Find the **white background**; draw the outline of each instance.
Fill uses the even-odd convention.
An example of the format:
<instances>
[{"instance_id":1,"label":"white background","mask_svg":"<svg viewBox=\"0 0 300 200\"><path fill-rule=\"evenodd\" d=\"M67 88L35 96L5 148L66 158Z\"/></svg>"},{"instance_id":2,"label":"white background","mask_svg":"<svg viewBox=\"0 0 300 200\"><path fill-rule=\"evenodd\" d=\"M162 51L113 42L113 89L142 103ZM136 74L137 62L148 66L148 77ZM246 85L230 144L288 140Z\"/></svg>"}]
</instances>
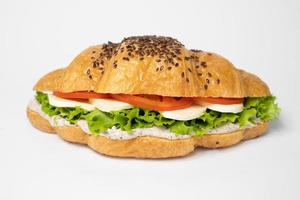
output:
<instances>
[{"instance_id":1,"label":"white background","mask_svg":"<svg viewBox=\"0 0 300 200\"><path fill-rule=\"evenodd\" d=\"M300 1L282 0L262 1L258 0L244 1L239 0L215 1L154 1L80 1L6 1L0 0L0 88L1 94L0 103L1 107L0 118L0 199L132 199L269 199L300 199L300 134L297 124L299 117L299 94L300 42ZM68 65L76 54L91 45L103 43L109 40L117 42L125 36L151 34L172 36L179 39L189 48L196 48L216 52L226 57L239 67L257 74L266 82L277 97L282 111L280 118L272 124L268 133L262 137L227 149L217 150L198 150L186 158L163 160L149 160L119 159L102 156L83 146L70 144L53 135L41 133L32 127L27 120L25 113L26 104L33 95L32 87L39 78L46 73L59 67Z\"/></svg>"}]
</instances>

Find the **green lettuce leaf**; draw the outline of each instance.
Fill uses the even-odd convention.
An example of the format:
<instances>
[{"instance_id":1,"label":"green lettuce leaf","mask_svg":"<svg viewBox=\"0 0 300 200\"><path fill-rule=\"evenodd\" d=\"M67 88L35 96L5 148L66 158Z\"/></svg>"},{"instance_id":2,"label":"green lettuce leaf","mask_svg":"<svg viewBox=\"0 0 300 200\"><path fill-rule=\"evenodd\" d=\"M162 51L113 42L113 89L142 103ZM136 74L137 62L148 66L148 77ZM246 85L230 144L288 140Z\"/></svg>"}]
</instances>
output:
<instances>
[{"instance_id":1,"label":"green lettuce leaf","mask_svg":"<svg viewBox=\"0 0 300 200\"><path fill-rule=\"evenodd\" d=\"M41 92L37 92L36 95L36 99L41 105L41 107L42 111L51 117L54 116L59 116L65 119L71 123L71 124L75 124L78 120L83 119L82 117L86 115L89 112L79 107L68 108L62 107L64 108L58 107L56 107L49 104L48 95Z\"/></svg>"},{"instance_id":2,"label":"green lettuce leaf","mask_svg":"<svg viewBox=\"0 0 300 200\"><path fill-rule=\"evenodd\" d=\"M99 110L94 110L92 111L83 117L87 122L89 127L89 130L94 134L98 133L103 132L110 128L114 125L114 123L113 119L109 116L110 115Z\"/></svg>"},{"instance_id":3,"label":"green lettuce leaf","mask_svg":"<svg viewBox=\"0 0 300 200\"><path fill-rule=\"evenodd\" d=\"M236 123L242 128L248 125L254 124L260 122L258 121L265 122L272 120L278 116L280 110L275 102L275 97L247 98L244 103L244 110L240 113L232 114L234 113L224 113L213 111L208 109L203 115L196 119L185 121L181 121L164 118L159 112L138 108L115 111L109 113L101 111L97 109L90 111L85 110L79 107L69 108L62 108L53 106L49 104L48 95L41 92L36 92L36 100L41 104L41 108L43 112L50 116L58 116L63 118L72 124L76 124L77 121L82 119L87 121L90 130L95 136L114 126L129 133L130 135L135 128L147 128L155 126L165 128L179 135L188 135L193 134L200 136L210 130L227 124L228 123Z\"/></svg>"}]
</instances>

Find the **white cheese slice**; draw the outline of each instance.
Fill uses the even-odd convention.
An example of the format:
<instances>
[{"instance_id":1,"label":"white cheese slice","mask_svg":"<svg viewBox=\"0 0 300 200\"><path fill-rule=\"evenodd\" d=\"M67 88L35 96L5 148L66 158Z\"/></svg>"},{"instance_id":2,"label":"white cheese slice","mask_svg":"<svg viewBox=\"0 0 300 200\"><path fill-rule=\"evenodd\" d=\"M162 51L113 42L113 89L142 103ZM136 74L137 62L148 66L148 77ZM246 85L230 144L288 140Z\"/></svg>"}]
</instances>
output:
<instances>
[{"instance_id":1,"label":"white cheese slice","mask_svg":"<svg viewBox=\"0 0 300 200\"><path fill-rule=\"evenodd\" d=\"M226 113L238 113L243 111L243 105L242 103L240 104L232 104L228 105L218 104L206 104L207 108L215 111Z\"/></svg>"},{"instance_id":2,"label":"white cheese slice","mask_svg":"<svg viewBox=\"0 0 300 200\"><path fill-rule=\"evenodd\" d=\"M170 111L162 111L161 114L166 118L178 120L182 121L191 120L200 117L206 111L206 107L200 106L195 105L188 108L176 110Z\"/></svg>"},{"instance_id":3,"label":"white cheese slice","mask_svg":"<svg viewBox=\"0 0 300 200\"><path fill-rule=\"evenodd\" d=\"M107 112L115 111L120 110L133 108L133 106L127 103L116 100L110 99L89 99L89 102L97 108L102 111Z\"/></svg>"},{"instance_id":4,"label":"white cheese slice","mask_svg":"<svg viewBox=\"0 0 300 200\"><path fill-rule=\"evenodd\" d=\"M53 91L51 91L45 90L47 91L42 91L42 93L47 94L53 94Z\"/></svg>"},{"instance_id":5,"label":"white cheese slice","mask_svg":"<svg viewBox=\"0 0 300 200\"><path fill-rule=\"evenodd\" d=\"M49 104L58 107L74 107L78 106L82 108L83 109L90 111L95 109L95 106L91 104L87 103L79 102L80 101L75 101L58 97L50 94L48 94Z\"/></svg>"}]
</instances>

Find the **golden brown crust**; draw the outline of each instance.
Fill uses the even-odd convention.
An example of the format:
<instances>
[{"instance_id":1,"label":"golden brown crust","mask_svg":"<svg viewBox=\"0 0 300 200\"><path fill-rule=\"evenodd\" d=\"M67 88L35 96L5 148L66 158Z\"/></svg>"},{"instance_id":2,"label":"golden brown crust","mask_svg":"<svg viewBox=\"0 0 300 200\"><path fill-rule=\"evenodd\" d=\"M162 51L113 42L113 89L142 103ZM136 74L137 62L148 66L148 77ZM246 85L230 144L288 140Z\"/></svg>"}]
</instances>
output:
<instances>
[{"instance_id":1,"label":"golden brown crust","mask_svg":"<svg viewBox=\"0 0 300 200\"><path fill-rule=\"evenodd\" d=\"M94 91L98 82L102 76L100 64L98 61L96 63L96 55L102 53L102 45L98 45L89 48L80 53L71 63L66 69L65 75L62 80L62 86L60 92L86 91Z\"/></svg>"},{"instance_id":2,"label":"golden brown crust","mask_svg":"<svg viewBox=\"0 0 300 200\"><path fill-rule=\"evenodd\" d=\"M244 90L247 95L247 97L257 97L270 96L271 94L269 89L266 83L263 82L260 78L255 75L251 73L249 73L243 70L239 70L243 84Z\"/></svg>"},{"instance_id":3,"label":"golden brown crust","mask_svg":"<svg viewBox=\"0 0 300 200\"><path fill-rule=\"evenodd\" d=\"M270 95L270 91L264 82L254 75L238 69L233 66L228 60L216 54L202 51L189 50L176 40L164 37L155 37L132 37L124 39L121 43L109 43L88 48L78 55L64 71L64 73L54 72L43 77L34 88L36 90L58 90L62 92L85 91L94 91L100 93L146 94L153 94L165 96L190 97L194 97L198 96L205 97L234 97L265 96ZM55 80L59 80L51 84L51 79Z\"/></svg>"},{"instance_id":4,"label":"golden brown crust","mask_svg":"<svg viewBox=\"0 0 300 200\"><path fill-rule=\"evenodd\" d=\"M265 123L255 127L230 133L211 135L205 135L201 137L193 137L188 139L176 140L170 140L148 136L127 140L114 140L101 136L93 136L86 134L77 126L71 127L72 126L56 127L54 128L57 134L65 140L71 142L83 144L86 144L97 152L110 156L123 157L146 158L166 158L184 156L194 151L195 147L215 148L219 148L231 146L240 142L243 140L247 140L261 135L266 132L269 124ZM28 117L33 126L43 131L52 131L53 129L47 121L38 114L28 109L27 111Z\"/></svg>"},{"instance_id":5,"label":"golden brown crust","mask_svg":"<svg viewBox=\"0 0 300 200\"><path fill-rule=\"evenodd\" d=\"M33 89L39 91L60 91L61 89L62 82L62 78L64 77L65 70L64 68L60 68L60 69L55 70L47 74L40 79L36 84Z\"/></svg>"},{"instance_id":6,"label":"golden brown crust","mask_svg":"<svg viewBox=\"0 0 300 200\"><path fill-rule=\"evenodd\" d=\"M51 133L55 133L55 131L47 120L42 117L37 113L33 111L28 108L27 109L27 116L33 126L38 129L44 132Z\"/></svg>"}]
</instances>

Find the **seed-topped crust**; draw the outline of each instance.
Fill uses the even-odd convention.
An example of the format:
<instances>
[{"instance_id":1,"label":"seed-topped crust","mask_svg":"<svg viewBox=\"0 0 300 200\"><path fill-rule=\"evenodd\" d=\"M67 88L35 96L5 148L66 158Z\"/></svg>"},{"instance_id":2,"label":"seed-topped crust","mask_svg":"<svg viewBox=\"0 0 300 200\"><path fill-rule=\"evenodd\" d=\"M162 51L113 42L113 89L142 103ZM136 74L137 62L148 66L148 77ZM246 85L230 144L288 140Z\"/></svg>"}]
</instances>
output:
<instances>
[{"instance_id":1,"label":"seed-topped crust","mask_svg":"<svg viewBox=\"0 0 300 200\"><path fill-rule=\"evenodd\" d=\"M266 84L256 76L236 68L226 59L216 54L197 50L188 50L177 40L169 37L147 36L129 37L124 39L119 43L108 42L107 44L100 45L88 48L76 57L69 66L60 72L55 71L45 76L38 82L34 88L36 90L57 90L61 92L88 91L94 91L100 93L146 94L152 94L166 96L189 97L204 96L215 97L235 97L260 96L269 96L270 92ZM52 84L50 80L56 80ZM57 78L53 78L56 74Z\"/></svg>"}]
</instances>

